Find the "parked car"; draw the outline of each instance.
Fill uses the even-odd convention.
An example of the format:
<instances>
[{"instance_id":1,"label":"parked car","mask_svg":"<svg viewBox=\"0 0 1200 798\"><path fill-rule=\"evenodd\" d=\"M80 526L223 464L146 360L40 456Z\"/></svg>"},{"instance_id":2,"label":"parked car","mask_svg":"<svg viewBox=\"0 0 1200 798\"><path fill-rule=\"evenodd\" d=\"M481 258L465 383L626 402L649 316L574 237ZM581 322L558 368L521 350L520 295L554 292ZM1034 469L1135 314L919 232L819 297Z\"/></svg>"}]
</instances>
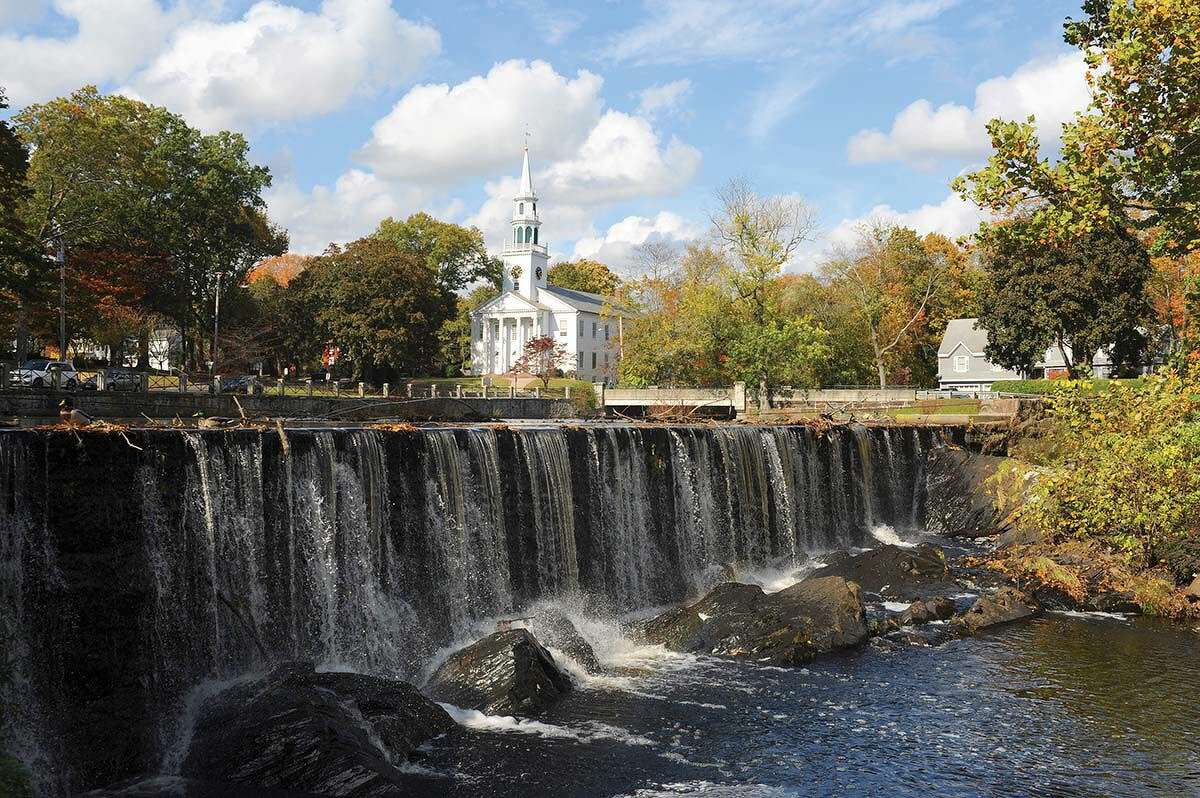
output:
<instances>
[{"instance_id":1,"label":"parked car","mask_svg":"<svg viewBox=\"0 0 1200 798\"><path fill-rule=\"evenodd\" d=\"M57 366L61 374L61 386L67 390L74 390L78 388L80 380L79 375L72 363L68 361L55 361L47 359L35 359L29 360L17 367L13 375L13 385L21 387L39 388L50 387L53 383L53 368Z\"/></svg>"},{"instance_id":2,"label":"parked car","mask_svg":"<svg viewBox=\"0 0 1200 798\"><path fill-rule=\"evenodd\" d=\"M262 384L259 377L251 374L228 378L222 378L220 382L220 393L243 394L250 395L262 393Z\"/></svg>"},{"instance_id":3,"label":"parked car","mask_svg":"<svg viewBox=\"0 0 1200 798\"><path fill-rule=\"evenodd\" d=\"M138 391L141 386L141 378L139 372L133 369L120 367L115 367L103 370L105 389L111 391ZM94 375L80 382L80 389L85 390L97 390L99 381L98 375Z\"/></svg>"}]
</instances>

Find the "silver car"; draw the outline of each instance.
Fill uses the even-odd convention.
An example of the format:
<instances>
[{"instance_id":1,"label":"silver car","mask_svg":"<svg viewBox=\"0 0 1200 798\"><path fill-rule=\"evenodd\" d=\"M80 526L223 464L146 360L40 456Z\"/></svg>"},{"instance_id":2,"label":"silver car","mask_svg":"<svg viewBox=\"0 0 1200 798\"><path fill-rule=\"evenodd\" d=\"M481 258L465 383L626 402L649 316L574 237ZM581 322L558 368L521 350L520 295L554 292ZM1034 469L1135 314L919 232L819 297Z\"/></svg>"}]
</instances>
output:
<instances>
[{"instance_id":1,"label":"silver car","mask_svg":"<svg viewBox=\"0 0 1200 798\"><path fill-rule=\"evenodd\" d=\"M79 384L79 375L72 363L68 361L56 361L45 359L30 360L19 366L13 375L13 385L21 387L40 388L53 386L54 382L54 370L56 366L60 372L61 387L67 390L75 390Z\"/></svg>"}]
</instances>

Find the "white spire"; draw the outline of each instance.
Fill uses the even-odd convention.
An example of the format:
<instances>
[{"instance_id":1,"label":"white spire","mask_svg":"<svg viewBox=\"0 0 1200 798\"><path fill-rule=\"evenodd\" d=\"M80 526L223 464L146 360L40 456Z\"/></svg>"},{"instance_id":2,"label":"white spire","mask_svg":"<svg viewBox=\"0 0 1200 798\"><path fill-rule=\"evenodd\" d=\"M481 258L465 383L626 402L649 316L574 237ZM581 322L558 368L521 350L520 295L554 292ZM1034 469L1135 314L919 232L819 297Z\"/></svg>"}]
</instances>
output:
<instances>
[{"instance_id":1,"label":"white spire","mask_svg":"<svg viewBox=\"0 0 1200 798\"><path fill-rule=\"evenodd\" d=\"M524 151L524 156L519 194L519 198L535 198L536 196L533 191L530 170L528 145L526 144Z\"/></svg>"}]
</instances>

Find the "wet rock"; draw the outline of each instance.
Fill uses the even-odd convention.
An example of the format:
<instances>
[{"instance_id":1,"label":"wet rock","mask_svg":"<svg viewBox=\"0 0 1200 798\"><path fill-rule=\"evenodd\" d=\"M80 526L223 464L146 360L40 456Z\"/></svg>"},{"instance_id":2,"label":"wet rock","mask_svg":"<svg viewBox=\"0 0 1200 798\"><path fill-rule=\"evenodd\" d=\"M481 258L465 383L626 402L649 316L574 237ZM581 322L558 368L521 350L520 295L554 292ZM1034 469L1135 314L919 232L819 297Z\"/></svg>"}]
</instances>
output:
<instances>
[{"instance_id":1,"label":"wet rock","mask_svg":"<svg viewBox=\"0 0 1200 798\"><path fill-rule=\"evenodd\" d=\"M974 633L987 628L1037 615L1042 609L1031 596L1013 587L1004 587L992 595L980 597L967 611L951 619L956 628L965 633Z\"/></svg>"},{"instance_id":2,"label":"wet rock","mask_svg":"<svg viewBox=\"0 0 1200 798\"><path fill-rule=\"evenodd\" d=\"M527 715L542 712L572 689L571 679L558 666L551 655L527 629L517 628L494 633L455 653L437 669L426 688L427 692L438 701L497 715Z\"/></svg>"},{"instance_id":3,"label":"wet rock","mask_svg":"<svg viewBox=\"0 0 1200 798\"><path fill-rule=\"evenodd\" d=\"M526 620L537 639L547 646L558 649L584 668L588 673L595 674L603 673L604 669L590 644L579 632L572 621L561 611L551 608L541 608Z\"/></svg>"},{"instance_id":4,"label":"wet rock","mask_svg":"<svg viewBox=\"0 0 1200 798\"><path fill-rule=\"evenodd\" d=\"M896 620L902 625L922 625L937 620L946 620L952 617L957 609L955 603L952 599L943 596L925 600L914 601L909 608L900 613Z\"/></svg>"},{"instance_id":5,"label":"wet rock","mask_svg":"<svg viewBox=\"0 0 1200 798\"><path fill-rule=\"evenodd\" d=\"M832 576L838 576L857 583L864 591L890 597L912 600L935 594L956 592L958 588L949 575L944 553L939 547L924 543L912 548L884 545L853 556L845 556L813 572L806 581Z\"/></svg>"},{"instance_id":6,"label":"wet rock","mask_svg":"<svg viewBox=\"0 0 1200 798\"><path fill-rule=\"evenodd\" d=\"M317 673L309 663L291 663L279 666L265 678L234 686L206 703L198 718L189 750L181 769L181 776L201 782L225 783L267 789L290 790L336 796L371 796L396 794L412 787L415 776L400 769L421 743L458 728L448 714L408 683L351 673Z\"/></svg>"},{"instance_id":7,"label":"wet rock","mask_svg":"<svg viewBox=\"0 0 1200 798\"><path fill-rule=\"evenodd\" d=\"M719 586L695 604L665 612L642 625L641 634L647 641L664 645L673 650L743 658L765 663L796 665L808 662L816 655L859 645L868 639L865 610L858 586L839 577L804 580L777 593L766 594L756 585L729 583Z\"/></svg>"},{"instance_id":8,"label":"wet rock","mask_svg":"<svg viewBox=\"0 0 1200 798\"><path fill-rule=\"evenodd\" d=\"M169 776L149 776L130 779L108 787L83 793L79 798L291 798L299 798L315 794L298 792L294 790L282 790Z\"/></svg>"},{"instance_id":9,"label":"wet rock","mask_svg":"<svg viewBox=\"0 0 1200 798\"><path fill-rule=\"evenodd\" d=\"M1004 462L1005 458L977 454L966 450L947 447L935 447L928 452L926 467L926 527L929 531L948 537L978 537L996 534L1003 525L1001 516L984 486L987 481Z\"/></svg>"}]
</instances>

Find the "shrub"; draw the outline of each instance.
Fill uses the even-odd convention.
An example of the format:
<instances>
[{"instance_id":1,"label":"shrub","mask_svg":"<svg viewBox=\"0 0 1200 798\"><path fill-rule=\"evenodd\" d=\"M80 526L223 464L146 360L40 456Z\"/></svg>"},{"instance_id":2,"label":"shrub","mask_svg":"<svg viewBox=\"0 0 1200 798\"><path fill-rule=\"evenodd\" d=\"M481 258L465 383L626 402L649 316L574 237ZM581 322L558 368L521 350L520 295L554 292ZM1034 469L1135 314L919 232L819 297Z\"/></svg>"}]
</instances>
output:
<instances>
[{"instance_id":1,"label":"shrub","mask_svg":"<svg viewBox=\"0 0 1200 798\"><path fill-rule=\"evenodd\" d=\"M1089 383L1069 382L1051 396L1046 419L1060 445L1047 454L1046 470L1031 491L1030 500L1020 509L1021 518L1046 531L1053 540L1081 539L1099 541L1142 567L1155 564L1156 552L1178 540L1194 540L1200 519L1200 360L1180 372L1168 372L1133 381L1113 382L1098 392Z\"/></svg>"},{"instance_id":2,"label":"shrub","mask_svg":"<svg viewBox=\"0 0 1200 798\"><path fill-rule=\"evenodd\" d=\"M1072 381L1057 377L1053 379L1010 380L1000 380L992 383L991 390L996 392L1035 395L1053 395L1063 391L1073 391L1087 393L1098 393L1107 391L1116 386L1129 386L1140 384L1145 378L1140 377L1131 379L1095 379Z\"/></svg>"}]
</instances>

